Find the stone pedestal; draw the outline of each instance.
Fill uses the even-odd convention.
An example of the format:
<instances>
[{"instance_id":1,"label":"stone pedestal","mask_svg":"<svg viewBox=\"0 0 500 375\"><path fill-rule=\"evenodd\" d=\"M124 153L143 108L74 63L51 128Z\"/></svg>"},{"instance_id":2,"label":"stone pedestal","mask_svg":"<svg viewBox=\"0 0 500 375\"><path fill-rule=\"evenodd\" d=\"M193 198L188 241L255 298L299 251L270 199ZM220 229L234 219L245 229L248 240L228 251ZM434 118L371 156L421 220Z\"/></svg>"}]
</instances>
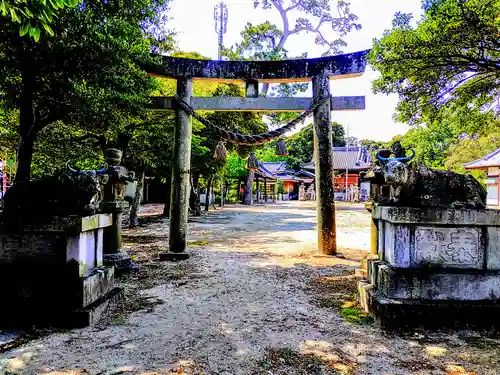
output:
<instances>
[{"instance_id":1,"label":"stone pedestal","mask_svg":"<svg viewBox=\"0 0 500 375\"><path fill-rule=\"evenodd\" d=\"M128 202L124 201L116 201L112 202L104 202L104 210L112 215L112 225L104 229L104 264L108 266L113 266L119 271L132 268L132 262L131 257L129 254L122 250L122 218L123 212L128 206Z\"/></svg>"},{"instance_id":2,"label":"stone pedestal","mask_svg":"<svg viewBox=\"0 0 500 375\"><path fill-rule=\"evenodd\" d=\"M375 206L373 212L373 219L377 228L377 248L378 260L368 260L368 279L358 284L363 305L382 326L389 328L406 328L414 326L434 327L453 326L475 328L496 326L500 309L500 210L446 209L424 209Z\"/></svg>"},{"instance_id":3,"label":"stone pedestal","mask_svg":"<svg viewBox=\"0 0 500 375\"><path fill-rule=\"evenodd\" d=\"M108 165L106 173L110 176L109 182L104 188L104 194L103 211L112 215L112 224L104 230L104 264L108 266L114 266L117 272L121 272L135 268L129 255L122 250L122 217L123 213L128 207L128 202L124 201L125 193L125 182L133 182L136 173L128 171L125 167L119 165L122 158L122 151L114 148L109 148L104 151L105 160Z\"/></svg>"},{"instance_id":4,"label":"stone pedestal","mask_svg":"<svg viewBox=\"0 0 500 375\"><path fill-rule=\"evenodd\" d=\"M0 233L0 282L4 287L0 289L0 297L5 308L0 310L0 321L4 324L33 324L67 326L84 326L95 323L106 309L111 301L119 296L119 289L114 286L114 268L103 266L103 230L113 222L110 214L100 214L87 217L68 217L34 218L24 226L21 233Z\"/></svg>"}]
</instances>

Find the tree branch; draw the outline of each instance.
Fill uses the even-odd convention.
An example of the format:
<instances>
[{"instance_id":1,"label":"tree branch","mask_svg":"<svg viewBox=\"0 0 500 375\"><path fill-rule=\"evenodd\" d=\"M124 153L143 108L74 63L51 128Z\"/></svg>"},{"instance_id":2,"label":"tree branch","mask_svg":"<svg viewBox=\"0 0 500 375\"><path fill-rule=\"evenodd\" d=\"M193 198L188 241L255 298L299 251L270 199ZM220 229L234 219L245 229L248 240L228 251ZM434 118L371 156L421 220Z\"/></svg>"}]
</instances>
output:
<instances>
[{"instance_id":1,"label":"tree branch","mask_svg":"<svg viewBox=\"0 0 500 375\"><path fill-rule=\"evenodd\" d=\"M84 140L88 139L92 139L92 138L96 140L96 144L100 146L103 151L105 149L107 144L107 140L105 136L103 135L102 135L87 134L79 137L71 137L70 140L77 142L81 142Z\"/></svg>"},{"instance_id":2,"label":"tree branch","mask_svg":"<svg viewBox=\"0 0 500 375\"><path fill-rule=\"evenodd\" d=\"M301 27L295 27L294 29L290 31L290 35L295 34L302 31L307 31L315 33L320 33L319 29L325 22L329 21L331 21L326 18L322 18L318 23L318 24L315 28L307 27L308 26ZM324 37L321 38L324 39Z\"/></svg>"},{"instance_id":3,"label":"tree branch","mask_svg":"<svg viewBox=\"0 0 500 375\"><path fill-rule=\"evenodd\" d=\"M296 3L292 5L285 9L284 10L286 13L299 7L300 6L300 2L298 0Z\"/></svg>"},{"instance_id":4,"label":"tree branch","mask_svg":"<svg viewBox=\"0 0 500 375\"><path fill-rule=\"evenodd\" d=\"M444 96L450 93L456 89L458 87L465 82L470 79L472 79L480 75L480 73L476 73L471 76L463 78L454 84L449 88L447 89L438 96L429 101L429 104L435 104L439 102Z\"/></svg>"},{"instance_id":5,"label":"tree branch","mask_svg":"<svg viewBox=\"0 0 500 375\"><path fill-rule=\"evenodd\" d=\"M278 44L277 48L283 48L284 45L290 34L290 29L288 17L287 10L284 10L280 2L276 0L271 0L271 1L274 6L278 11L279 12L282 19L283 25L283 33Z\"/></svg>"}]
</instances>

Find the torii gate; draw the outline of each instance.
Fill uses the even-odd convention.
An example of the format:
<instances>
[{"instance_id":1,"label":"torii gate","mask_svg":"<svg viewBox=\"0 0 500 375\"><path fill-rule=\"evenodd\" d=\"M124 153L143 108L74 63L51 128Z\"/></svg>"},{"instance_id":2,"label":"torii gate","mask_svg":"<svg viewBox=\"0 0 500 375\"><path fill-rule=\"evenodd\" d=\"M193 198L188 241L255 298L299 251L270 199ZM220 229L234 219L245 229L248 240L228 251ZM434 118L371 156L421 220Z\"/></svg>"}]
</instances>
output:
<instances>
[{"instance_id":1,"label":"torii gate","mask_svg":"<svg viewBox=\"0 0 500 375\"><path fill-rule=\"evenodd\" d=\"M332 160L333 155L331 111L352 110L365 110L365 97L331 97L330 93L329 80L357 77L364 73L366 66L366 58L369 50L348 54L322 58L270 61L221 61L186 59L162 56L163 65L149 67L148 71L153 75L177 79L177 96L196 110L233 111L301 112L317 101L329 97L330 98L314 110L314 154L316 178L318 250L321 255L336 255L336 236L333 180L334 176ZM189 184L192 129L192 116L180 109L173 97L153 97L151 110L176 110L176 120L174 136L173 166L171 191L169 251L160 255L161 260L178 260L187 258L186 245L190 183ZM246 84L246 98L236 97L193 97L193 83L194 79L202 79ZM259 83L307 82L312 81L313 91L313 98L259 97Z\"/></svg>"}]
</instances>

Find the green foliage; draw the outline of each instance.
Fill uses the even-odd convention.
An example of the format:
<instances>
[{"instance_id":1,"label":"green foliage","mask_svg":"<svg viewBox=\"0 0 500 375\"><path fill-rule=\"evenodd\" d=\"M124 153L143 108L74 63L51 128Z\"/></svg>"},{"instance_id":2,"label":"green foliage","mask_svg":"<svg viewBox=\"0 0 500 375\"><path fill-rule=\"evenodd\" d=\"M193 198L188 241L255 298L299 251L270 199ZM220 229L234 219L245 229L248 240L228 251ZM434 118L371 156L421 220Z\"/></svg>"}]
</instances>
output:
<instances>
[{"instance_id":1,"label":"green foliage","mask_svg":"<svg viewBox=\"0 0 500 375\"><path fill-rule=\"evenodd\" d=\"M287 160L287 168L294 170L299 170L302 164L310 162L313 156L314 150L314 144L313 125L309 124L296 133L285 140L289 154Z\"/></svg>"},{"instance_id":2,"label":"green foliage","mask_svg":"<svg viewBox=\"0 0 500 375\"><path fill-rule=\"evenodd\" d=\"M277 141L273 141L263 145L261 148L256 150L255 154L258 160L262 162L279 162L286 161L288 157L276 155L276 145Z\"/></svg>"},{"instance_id":3,"label":"green foliage","mask_svg":"<svg viewBox=\"0 0 500 375\"><path fill-rule=\"evenodd\" d=\"M206 118L223 129L244 134L259 134L267 131L267 127L262 121L262 114L255 112L214 112L206 114ZM221 175L234 172L226 172L224 163L213 159L213 154L216 146L219 140L211 134L206 131L204 125L199 124L199 134L201 141L200 145L204 146L207 151L196 155L193 152L192 164L192 168L207 177L213 174L217 174ZM244 97L244 90L240 85L223 83L216 86L212 96L229 97ZM226 146L229 151L233 150L239 152L242 156L246 155L249 151L248 147L240 147L229 142Z\"/></svg>"},{"instance_id":4,"label":"green foliage","mask_svg":"<svg viewBox=\"0 0 500 375\"><path fill-rule=\"evenodd\" d=\"M293 170L299 170L302 164L310 162L312 160L314 152L314 138L313 125L309 124L293 135L287 138L286 142L289 154L287 158L287 167ZM333 139L333 147L345 146L345 135L343 126L335 122L332 123Z\"/></svg>"},{"instance_id":5,"label":"green foliage","mask_svg":"<svg viewBox=\"0 0 500 375\"><path fill-rule=\"evenodd\" d=\"M486 133L480 135L472 136L464 135L457 141L451 145L447 153L447 157L445 161L445 168L453 170L461 173L466 172L462 164L481 158L494 151L500 148L500 121L490 127ZM484 171L475 170L469 172L482 183L485 177L486 177Z\"/></svg>"},{"instance_id":6,"label":"green foliage","mask_svg":"<svg viewBox=\"0 0 500 375\"><path fill-rule=\"evenodd\" d=\"M0 153L3 157L7 156L14 157L16 150L16 146L18 139L18 134L17 130L19 121L19 111L12 109L5 108L5 106L0 105Z\"/></svg>"},{"instance_id":7,"label":"green foliage","mask_svg":"<svg viewBox=\"0 0 500 375\"><path fill-rule=\"evenodd\" d=\"M377 152L378 151L384 148L385 148L385 142L376 141L365 139L363 139L359 141L359 145L366 148L369 152L370 152L372 160L375 160L375 156Z\"/></svg>"},{"instance_id":8,"label":"green foliage","mask_svg":"<svg viewBox=\"0 0 500 375\"><path fill-rule=\"evenodd\" d=\"M435 119L427 121L427 125L420 125L412 128L403 136L399 135L393 138L391 142L384 145L380 144L378 148L389 148L394 141L400 140L405 148L414 150L416 154L415 161L432 168L451 170L460 173L470 173L482 183L484 179L484 171L465 171L463 164L476 160L500 148L500 120L490 112L483 113L477 109L456 108L442 110Z\"/></svg>"},{"instance_id":9,"label":"green foliage","mask_svg":"<svg viewBox=\"0 0 500 375\"><path fill-rule=\"evenodd\" d=\"M424 3L426 12L415 28L410 25L411 15L397 14L393 24L393 29L385 32L382 38L375 40L373 49L369 56L369 63L381 73L381 77L374 81L374 92L387 94L398 93L399 99L396 115L398 121L416 124L435 118L441 109L455 107L476 107L485 110L497 109L500 70L499 65L500 49L498 43L498 37L500 30L500 0L443 0Z\"/></svg>"},{"instance_id":10,"label":"green foliage","mask_svg":"<svg viewBox=\"0 0 500 375\"><path fill-rule=\"evenodd\" d=\"M284 194L284 184L282 180L276 180L275 188L275 192L278 194Z\"/></svg>"},{"instance_id":11,"label":"green foliage","mask_svg":"<svg viewBox=\"0 0 500 375\"><path fill-rule=\"evenodd\" d=\"M343 306L339 309L339 313L342 318L346 321L352 323L362 325L367 325L373 323L373 319L370 315L360 308L356 302L345 302Z\"/></svg>"},{"instance_id":12,"label":"green foliage","mask_svg":"<svg viewBox=\"0 0 500 375\"><path fill-rule=\"evenodd\" d=\"M247 175L246 160L240 157L237 153L233 151L228 154L228 156L225 167L225 174L227 178L240 180L244 179Z\"/></svg>"},{"instance_id":13,"label":"green foliage","mask_svg":"<svg viewBox=\"0 0 500 375\"><path fill-rule=\"evenodd\" d=\"M170 40L157 32L164 20L163 14L167 6L167 0L140 0L125 4L95 0L82 3L79 7L59 9L58 16L52 22L52 28L58 34L57 38L49 39L43 38L37 43L25 38L20 39L15 33L11 23L0 23L0 63L3 67L0 77L0 91L4 92L2 105L9 109L20 111L20 124L17 130L21 137L16 178L29 178L32 151L31 146L46 126L57 127L63 124L71 127L75 135L89 134L102 135L109 139L124 129L140 125L145 117L145 108L151 93L159 87L158 81L142 70L141 65L152 60L151 50L168 48Z\"/></svg>"},{"instance_id":14,"label":"green foliage","mask_svg":"<svg viewBox=\"0 0 500 375\"><path fill-rule=\"evenodd\" d=\"M87 139L81 142L74 142L73 139L80 131L73 126L59 122L43 129L40 133L35 143L35 148L32 165L32 176L36 178L53 173L58 170L64 167L65 163L71 160L71 163L79 167L87 169L101 168L103 164L103 155L98 144L95 140Z\"/></svg>"},{"instance_id":15,"label":"green foliage","mask_svg":"<svg viewBox=\"0 0 500 375\"><path fill-rule=\"evenodd\" d=\"M79 2L79 0L34 0L30 1L22 0L0 0L0 15L5 18L9 22L15 24L18 29L19 36L28 35L33 38L35 42L38 42L43 32L54 37L54 32L50 25L57 16L60 10L67 8L74 8Z\"/></svg>"},{"instance_id":16,"label":"green foliage","mask_svg":"<svg viewBox=\"0 0 500 375\"><path fill-rule=\"evenodd\" d=\"M285 53L285 50L281 47L277 47L280 39L283 35L283 33L277 26L272 24L268 21L258 25L254 25L249 22L241 33L242 41L234 47L225 51L226 56L231 57L238 60L245 56L252 56L252 58L260 60L279 60L281 55Z\"/></svg>"}]
</instances>

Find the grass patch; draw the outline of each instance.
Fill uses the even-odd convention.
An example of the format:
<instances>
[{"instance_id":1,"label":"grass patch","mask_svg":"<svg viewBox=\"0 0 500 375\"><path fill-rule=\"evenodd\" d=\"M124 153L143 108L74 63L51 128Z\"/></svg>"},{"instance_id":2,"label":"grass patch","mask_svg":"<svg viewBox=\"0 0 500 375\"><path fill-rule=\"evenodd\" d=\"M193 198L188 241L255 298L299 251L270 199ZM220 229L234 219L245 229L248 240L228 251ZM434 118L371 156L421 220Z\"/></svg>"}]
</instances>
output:
<instances>
[{"instance_id":1,"label":"grass patch","mask_svg":"<svg viewBox=\"0 0 500 375\"><path fill-rule=\"evenodd\" d=\"M351 323L359 324L363 325L368 324L373 324L373 319L365 311L361 309L357 300L357 295L353 295L352 300L345 300L342 305L339 309L339 313L342 318L347 321Z\"/></svg>"},{"instance_id":2,"label":"grass patch","mask_svg":"<svg viewBox=\"0 0 500 375\"><path fill-rule=\"evenodd\" d=\"M168 241L168 236L162 235L164 236L144 235L139 235L123 234L122 237L122 241L128 245L132 245L151 244L163 241Z\"/></svg>"},{"instance_id":3,"label":"grass patch","mask_svg":"<svg viewBox=\"0 0 500 375\"><path fill-rule=\"evenodd\" d=\"M109 324L115 326L123 325L126 323L126 319L125 315L118 315L111 317L109 320Z\"/></svg>"},{"instance_id":4,"label":"grass patch","mask_svg":"<svg viewBox=\"0 0 500 375\"><path fill-rule=\"evenodd\" d=\"M353 367L345 364L345 362L339 359L335 360L322 358L317 355L310 353L301 353L289 348L275 348L269 347L265 349L265 354L263 358L257 362L259 369L253 373L254 375L261 374L263 369L267 373L278 375L349 375L353 373Z\"/></svg>"},{"instance_id":5,"label":"grass patch","mask_svg":"<svg viewBox=\"0 0 500 375\"><path fill-rule=\"evenodd\" d=\"M201 240L199 241L191 241L187 242L187 246L200 246L198 247L208 246L210 242Z\"/></svg>"},{"instance_id":6,"label":"grass patch","mask_svg":"<svg viewBox=\"0 0 500 375\"><path fill-rule=\"evenodd\" d=\"M319 307L335 309L340 316L346 321L352 323L361 325L372 324L373 320L361 307L359 303L357 291L357 283L359 278L351 273L338 276L329 276L317 278L310 282L307 289L312 295L311 301Z\"/></svg>"}]
</instances>

